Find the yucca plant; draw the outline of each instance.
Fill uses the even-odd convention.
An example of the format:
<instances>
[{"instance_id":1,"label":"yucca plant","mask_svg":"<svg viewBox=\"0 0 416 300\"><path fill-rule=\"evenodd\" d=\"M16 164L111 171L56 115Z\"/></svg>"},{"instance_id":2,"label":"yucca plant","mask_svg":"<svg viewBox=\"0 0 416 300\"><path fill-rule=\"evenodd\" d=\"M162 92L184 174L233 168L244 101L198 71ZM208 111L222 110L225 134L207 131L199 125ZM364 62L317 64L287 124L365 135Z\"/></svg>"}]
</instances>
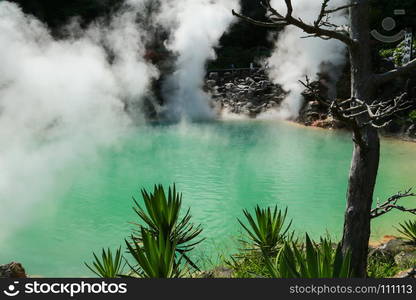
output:
<instances>
[{"instance_id":1,"label":"yucca plant","mask_svg":"<svg viewBox=\"0 0 416 300\"><path fill-rule=\"evenodd\" d=\"M159 232L158 237L148 230L142 227L140 237L141 235L142 244L138 244L137 240L133 239L133 246L130 241L126 240L126 243L128 251L132 256L137 264L136 266L129 265L133 274L130 274L143 278L173 278L180 277L182 273L180 269L181 264L179 258L178 262L175 258L176 241L171 241L167 238L164 237L162 232Z\"/></svg>"},{"instance_id":2,"label":"yucca plant","mask_svg":"<svg viewBox=\"0 0 416 300\"><path fill-rule=\"evenodd\" d=\"M133 208L136 213L144 224L136 224L139 228L135 231L132 239L138 243L143 242L141 227L146 226L147 232L151 234L155 237L163 236L168 238L172 243L175 242L175 251L190 263L193 267L197 269L197 267L185 253L193 250L195 246L203 241L204 239L195 240L203 230L200 225L196 226L190 222L191 218L190 209L187 210L184 216L180 218L180 212L182 204L182 194L176 192L176 186L170 187L166 196L163 186L159 185L155 185L153 193L149 193L143 188L141 192L145 209L133 198L135 205Z\"/></svg>"},{"instance_id":3,"label":"yucca plant","mask_svg":"<svg viewBox=\"0 0 416 300\"><path fill-rule=\"evenodd\" d=\"M203 241L203 239L195 240L202 231L201 225L195 226L190 222L191 217L189 208L184 216L180 218L180 213L182 202L182 195L176 192L175 186L169 189L167 196L161 185L154 187L153 193L149 193L143 189L142 194L145 208L142 208L133 197L135 205L133 209L142 221L141 223L134 223L138 228L134 230L130 240L125 240L128 252L131 254L135 262L132 266L127 260L126 263L130 268L130 272L126 275L121 274L121 263L123 259L121 255L121 249L118 250L114 259L110 250L103 251L101 260L94 254L95 260L91 266L85 263L87 267L97 275L101 277L119 277L131 276L149 278L170 278L183 276L189 265L194 269L199 270L186 253L194 249L195 246Z\"/></svg>"},{"instance_id":4,"label":"yucca plant","mask_svg":"<svg viewBox=\"0 0 416 300\"><path fill-rule=\"evenodd\" d=\"M288 233L292 223L292 220L286 226L287 208L283 211L279 210L276 205L273 210L270 207L263 209L256 205L254 217L248 210L242 210L248 222L248 227L241 220L237 219L238 221L247 233L249 238L256 248L259 248L265 255L270 256L276 253L280 246L288 239L293 238L293 234Z\"/></svg>"},{"instance_id":5,"label":"yucca plant","mask_svg":"<svg viewBox=\"0 0 416 300\"><path fill-rule=\"evenodd\" d=\"M123 272L123 270L125 263L123 263L124 258L121 254L121 247L119 247L116 252L115 257L110 249L102 249L101 259L93 252L94 260L91 266L85 262L84 264L94 273L98 276L102 278L115 278L120 277Z\"/></svg>"},{"instance_id":6,"label":"yucca plant","mask_svg":"<svg viewBox=\"0 0 416 300\"><path fill-rule=\"evenodd\" d=\"M411 243L416 245L416 220L414 221L408 220L410 221L405 221L404 224L399 224L400 228L397 229L404 237L406 239Z\"/></svg>"},{"instance_id":7,"label":"yucca plant","mask_svg":"<svg viewBox=\"0 0 416 300\"><path fill-rule=\"evenodd\" d=\"M266 256L265 261L271 277L280 278L348 278L352 276L351 265L351 256L348 252L345 256L342 252L340 243L334 250L332 243L329 239L322 239L319 245L315 244L306 233L306 244L301 248L293 242L286 242L279 252L277 256L273 261Z\"/></svg>"}]
</instances>

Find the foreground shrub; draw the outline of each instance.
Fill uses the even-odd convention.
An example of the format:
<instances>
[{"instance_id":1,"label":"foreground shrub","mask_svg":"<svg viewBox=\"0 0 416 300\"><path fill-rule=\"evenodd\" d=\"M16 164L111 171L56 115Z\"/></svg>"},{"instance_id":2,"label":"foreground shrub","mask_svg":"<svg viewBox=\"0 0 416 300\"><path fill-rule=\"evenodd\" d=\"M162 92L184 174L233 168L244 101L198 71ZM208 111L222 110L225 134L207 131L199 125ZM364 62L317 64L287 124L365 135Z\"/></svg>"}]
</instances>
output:
<instances>
[{"instance_id":1,"label":"foreground shrub","mask_svg":"<svg viewBox=\"0 0 416 300\"><path fill-rule=\"evenodd\" d=\"M279 248L286 240L291 238L289 232L292 222L291 220L286 227L287 208L283 211L277 209L276 205L273 210L270 207L263 209L256 205L254 218L248 210L242 210L248 222L248 226L244 225L244 223L238 219L238 221L247 233L250 240L253 246L261 250L265 255L269 256L275 254Z\"/></svg>"},{"instance_id":2,"label":"foreground shrub","mask_svg":"<svg viewBox=\"0 0 416 300\"><path fill-rule=\"evenodd\" d=\"M408 220L410 221L405 221L404 224L399 224L400 228L398 230L404 237L406 239L411 243L416 245L416 220L414 221L412 221Z\"/></svg>"},{"instance_id":3,"label":"foreground shrub","mask_svg":"<svg viewBox=\"0 0 416 300\"><path fill-rule=\"evenodd\" d=\"M322 239L322 237L319 245L315 244L306 233L306 241L305 245L300 247L294 242L285 242L285 243L274 260L265 257L266 265L271 277L278 278L348 278L352 276L351 267L351 254L343 255L340 243L335 249L330 239Z\"/></svg>"},{"instance_id":4,"label":"foreground shrub","mask_svg":"<svg viewBox=\"0 0 416 300\"><path fill-rule=\"evenodd\" d=\"M145 207L144 210L134 198L135 207L132 207L144 225L136 224L140 229L135 230L132 238L135 243L143 243L142 230L143 226L151 234L156 238L162 236L169 240L172 245L175 244L174 250L182 257L193 267L198 270L199 269L186 253L193 250L195 246L202 242L205 239L195 239L201 234L202 230L201 225L196 226L190 222L191 217L189 208L181 219L180 214L182 203L182 194L176 192L176 187L169 188L167 196L162 185L154 187L153 193L149 193L144 189L141 191Z\"/></svg>"},{"instance_id":5,"label":"foreground shrub","mask_svg":"<svg viewBox=\"0 0 416 300\"><path fill-rule=\"evenodd\" d=\"M225 265L233 270L233 277L238 278L265 278L270 277L270 273L267 268L262 253L256 250L249 251L245 250L240 253L235 254L228 259L223 260Z\"/></svg>"},{"instance_id":6,"label":"foreground shrub","mask_svg":"<svg viewBox=\"0 0 416 300\"><path fill-rule=\"evenodd\" d=\"M137 264L137 268L129 264L131 271L131 275L143 278L175 278L180 277L182 273L180 269L180 258L177 262L175 258L176 243L175 241L171 242L169 239L165 238L161 232L156 238L151 232L142 227L141 230L141 235L142 245L138 244L136 240L132 246L126 239L126 243L128 251L132 256Z\"/></svg>"},{"instance_id":7,"label":"foreground shrub","mask_svg":"<svg viewBox=\"0 0 416 300\"><path fill-rule=\"evenodd\" d=\"M390 257L369 257L368 262L367 269L367 273L369 278L387 278L392 277L398 273L400 271L401 271L399 267L395 264L394 260Z\"/></svg>"},{"instance_id":8,"label":"foreground shrub","mask_svg":"<svg viewBox=\"0 0 416 300\"><path fill-rule=\"evenodd\" d=\"M94 260L91 266L86 263L85 264L90 270L98 276L102 278L115 278L120 277L123 272L123 268L125 264L123 261L123 257L121 254L121 247L119 247L116 252L115 257L109 248L106 252L103 248L102 250L101 259L93 252Z\"/></svg>"},{"instance_id":9,"label":"foreground shrub","mask_svg":"<svg viewBox=\"0 0 416 300\"><path fill-rule=\"evenodd\" d=\"M103 250L102 261L94 254L95 261L92 268L87 263L86 266L99 277L126 276L152 278L171 278L183 276L188 265L197 270L200 270L187 254L190 251L197 245L203 241L203 239L195 239L201 234L202 230L201 226L195 226L190 222L191 217L189 208L181 219L180 214L182 203L182 195L176 192L175 186L169 188L167 196L161 185L154 187L153 193L150 193L143 189L141 192L143 197L144 205L143 209L134 198L134 210L140 219L140 223L134 223L137 229L134 229L130 240L125 240L128 252L133 258L135 265L128 263L130 270L126 275L121 273L121 264L122 258L119 249L114 259L109 249L107 253Z\"/></svg>"}]
</instances>

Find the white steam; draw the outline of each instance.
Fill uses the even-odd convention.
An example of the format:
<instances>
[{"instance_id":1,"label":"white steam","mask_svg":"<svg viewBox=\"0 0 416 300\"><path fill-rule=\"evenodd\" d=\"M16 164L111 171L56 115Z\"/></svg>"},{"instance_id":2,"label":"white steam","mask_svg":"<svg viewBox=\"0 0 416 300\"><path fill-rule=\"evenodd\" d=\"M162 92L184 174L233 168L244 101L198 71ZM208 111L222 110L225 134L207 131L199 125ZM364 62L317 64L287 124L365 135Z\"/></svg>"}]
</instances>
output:
<instances>
[{"instance_id":1,"label":"white steam","mask_svg":"<svg viewBox=\"0 0 416 300\"><path fill-rule=\"evenodd\" d=\"M203 90L206 63L215 57L214 47L218 46L219 39L235 19L232 15L231 9L239 10L239 0L164 0L162 6L159 21L161 25L172 29L171 36L167 44L168 49L178 56L175 65L175 73L167 80L165 94L168 100L168 116L175 119L186 118L196 120L213 118L213 112L209 105L209 96Z\"/></svg>"},{"instance_id":2,"label":"white steam","mask_svg":"<svg viewBox=\"0 0 416 300\"><path fill-rule=\"evenodd\" d=\"M152 77L157 76L155 69L144 62L142 55L144 50L141 33L135 23L135 12L140 6L130 6L128 10L115 16L109 26L95 25L82 32L75 23L70 27L71 37L65 40L54 40L46 26L34 18L23 14L19 7L7 1L1 1L0 6L0 201L0 241L4 238L29 216L32 208L40 201L51 200L51 190L58 189L62 190L67 187L56 187L55 178L64 174L67 167L93 158L99 148L114 145L130 126L131 120L125 109L126 102L141 101ZM104 46L113 53L112 63L109 62Z\"/></svg>"},{"instance_id":3,"label":"white steam","mask_svg":"<svg viewBox=\"0 0 416 300\"><path fill-rule=\"evenodd\" d=\"M276 83L281 84L284 89L290 92L275 115L273 116L285 119L293 118L297 117L302 104L302 99L301 92L305 89L298 81L304 79L306 74L312 80L318 79L316 75L321 71L321 63L329 63L333 66L328 70L332 81L335 82L340 75L345 62L345 54L346 48L342 43L336 40L324 40L317 38L304 38L307 34L293 26L287 26L279 35L273 54L268 60L268 64L270 68L270 78ZM300 0L293 1L294 16L299 17L305 22L313 24L319 14L322 1ZM345 14L339 13L333 15L331 22L339 25L343 25L347 22ZM286 6L284 0L273 0L272 5L277 11L286 13ZM336 7L345 4L346 0L332 0L329 5ZM258 117L268 117L263 115Z\"/></svg>"},{"instance_id":4,"label":"white steam","mask_svg":"<svg viewBox=\"0 0 416 300\"><path fill-rule=\"evenodd\" d=\"M169 115L176 119L204 119L213 115L209 105L209 97L203 90L206 62L215 58L215 50L220 38L234 19L230 9L239 9L239 0L166 0L161 2L161 9L147 19L151 24L137 24L138 15L143 18L150 0L125 0L124 9L113 15L109 24L96 23L83 30L75 20L66 27L67 39L55 40L46 26L35 18L24 14L18 6L8 1L0 1L0 206L0 242L10 235L30 217L30 211L40 203L44 208L57 192L64 192L70 185L76 166L94 159L100 149L116 145L120 138L126 135L138 117L143 120L143 116L131 114L131 107L139 107L148 93L151 81L159 75L155 67L145 61L145 44L153 39L146 30L153 26L163 26L171 35L165 46L176 55L173 72L166 85L171 91L166 93ZM56 177L67 176L59 187Z\"/></svg>"}]
</instances>

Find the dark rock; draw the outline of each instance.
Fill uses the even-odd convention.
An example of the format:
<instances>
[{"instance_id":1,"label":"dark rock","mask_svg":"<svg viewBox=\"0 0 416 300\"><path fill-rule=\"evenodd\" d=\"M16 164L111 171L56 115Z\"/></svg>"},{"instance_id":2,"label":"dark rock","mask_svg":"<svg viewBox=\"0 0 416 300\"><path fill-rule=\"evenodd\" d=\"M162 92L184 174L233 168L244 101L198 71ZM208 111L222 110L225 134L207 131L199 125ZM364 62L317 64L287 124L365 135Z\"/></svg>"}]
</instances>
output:
<instances>
[{"instance_id":1,"label":"dark rock","mask_svg":"<svg viewBox=\"0 0 416 300\"><path fill-rule=\"evenodd\" d=\"M234 88L234 84L232 83L226 83L224 86L226 90L232 90Z\"/></svg>"},{"instance_id":2,"label":"dark rock","mask_svg":"<svg viewBox=\"0 0 416 300\"><path fill-rule=\"evenodd\" d=\"M27 278L25 270L21 264L16 262L11 262L11 263L4 265L0 265L0 278Z\"/></svg>"},{"instance_id":3,"label":"dark rock","mask_svg":"<svg viewBox=\"0 0 416 300\"><path fill-rule=\"evenodd\" d=\"M401 252L412 252L416 251L416 246L410 244L405 240L401 238L396 238L398 239L393 239L384 244L380 246L380 249L382 249L390 253L394 256L400 253Z\"/></svg>"},{"instance_id":4,"label":"dark rock","mask_svg":"<svg viewBox=\"0 0 416 300\"><path fill-rule=\"evenodd\" d=\"M210 88L214 88L216 85L216 81L214 80L207 80L206 83L207 87Z\"/></svg>"},{"instance_id":5,"label":"dark rock","mask_svg":"<svg viewBox=\"0 0 416 300\"><path fill-rule=\"evenodd\" d=\"M255 81L255 80L250 77L246 77L245 81L247 85L248 84L250 85L256 82Z\"/></svg>"},{"instance_id":6,"label":"dark rock","mask_svg":"<svg viewBox=\"0 0 416 300\"><path fill-rule=\"evenodd\" d=\"M412 138L416 139L416 125L414 124L410 125L406 130L405 135L411 138Z\"/></svg>"},{"instance_id":7,"label":"dark rock","mask_svg":"<svg viewBox=\"0 0 416 300\"><path fill-rule=\"evenodd\" d=\"M212 72L210 73L208 78L212 80L216 80L214 81L218 80L219 76L220 75L216 72Z\"/></svg>"},{"instance_id":8,"label":"dark rock","mask_svg":"<svg viewBox=\"0 0 416 300\"><path fill-rule=\"evenodd\" d=\"M394 260L397 266L403 268L416 266L416 251L411 252L407 252L403 251L398 254L394 256Z\"/></svg>"},{"instance_id":9,"label":"dark rock","mask_svg":"<svg viewBox=\"0 0 416 300\"><path fill-rule=\"evenodd\" d=\"M206 81L205 86L207 90L212 96L214 102L219 112L222 109L234 113L244 114L253 118L258 114L278 106L285 97L287 93L278 85L272 83L267 77L264 71L258 71L246 73L237 73L233 74L232 78L226 74L215 81L208 76L210 79Z\"/></svg>"}]
</instances>

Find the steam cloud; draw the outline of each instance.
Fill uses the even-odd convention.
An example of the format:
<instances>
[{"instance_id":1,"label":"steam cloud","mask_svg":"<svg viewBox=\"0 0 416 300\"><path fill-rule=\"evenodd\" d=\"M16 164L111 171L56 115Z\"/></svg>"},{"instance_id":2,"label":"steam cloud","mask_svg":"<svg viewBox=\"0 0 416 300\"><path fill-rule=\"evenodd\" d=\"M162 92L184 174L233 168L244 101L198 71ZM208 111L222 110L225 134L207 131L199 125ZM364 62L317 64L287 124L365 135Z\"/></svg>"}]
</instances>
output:
<instances>
[{"instance_id":1,"label":"steam cloud","mask_svg":"<svg viewBox=\"0 0 416 300\"><path fill-rule=\"evenodd\" d=\"M126 103L141 100L146 92L151 78L157 76L157 71L143 60L143 39L140 30L135 24L135 10L139 9L139 5L130 6L124 11L114 17L109 26L104 27L99 24L90 26L86 31L81 31L75 22L68 27L69 39L55 41L47 27L35 18L23 14L18 5L3 0L0 4L0 115L0 241L4 238L29 216L31 210L39 201L50 200L53 189L64 190L68 187L56 187L56 176L69 176L65 170L69 166L93 158L99 148L113 145L130 128L132 121L124 109ZM104 46L114 54L114 60L110 65Z\"/></svg>"},{"instance_id":2,"label":"steam cloud","mask_svg":"<svg viewBox=\"0 0 416 300\"><path fill-rule=\"evenodd\" d=\"M148 93L151 80L159 76L158 70L144 59L146 42L151 39L146 31L149 24L137 25L137 16L141 14L149 0L126 0L123 9L113 15L110 23L98 22L83 30L75 20L66 27L67 39L55 40L46 25L33 17L24 14L17 5L8 1L0 2L0 150L0 242L22 225L22 220L30 217L30 211L38 203L46 204L58 192L64 193L71 183L71 166L82 164L95 158L100 149L113 146L132 129L134 124L145 120L139 111L132 114L128 107L138 107ZM160 11L150 22L161 25L171 33L166 47L176 54L175 71L165 84L169 88L167 109L171 118L204 119L212 116L207 94L202 91L206 62L215 57L214 47L218 45L218 40L234 19L231 14L231 8L238 8L238 0L162 0ZM55 177L66 176L67 186L58 186Z\"/></svg>"},{"instance_id":3,"label":"steam cloud","mask_svg":"<svg viewBox=\"0 0 416 300\"><path fill-rule=\"evenodd\" d=\"M175 65L175 73L167 80L165 94L169 100L168 111L170 117L176 119L183 117L194 120L209 119L214 117L213 112L209 105L209 96L202 89L204 83L205 69L207 61L215 58L214 47L218 45L219 39L235 19L231 13L231 9L239 9L239 0L164 0L162 6L159 21L161 25L174 29L167 44L168 49L178 55Z\"/></svg>"},{"instance_id":4,"label":"steam cloud","mask_svg":"<svg viewBox=\"0 0 416 300\"><path fill-rule=\"evenodd\" d=\"M275 45L275 49L271 57L267 61L270 68L270 78L276 83L281 84L284 89L290 92L282 104L277 113L273 113L273 117L288 119L297 117L302 104L302 98L301 93L305 88L297 81L303 79L307 74L311 80L317 79L316 74L321 71L322 63L328 63L332 65L328 70L331 81L335 82L339 77L345 62L345 54L346 48L342 43L336 40L324 40L317 38L303 38L306 34L299 29L293 26L287 26L279 35ZM300 0L293 1L294 16L302 18L305 22L313 23L319 14L321 7L321 1ZM338 25L344 25L347 23L346 16L341 13L333 14L331 22ZM280 0L271 1L274 8L281 12L286 12L286 6L284 1ZM346 4L346 0L334 0L330 2L331 6L336 7ZM258 117L270 117L270 113Z\"/></svg>"}]
</instances>

